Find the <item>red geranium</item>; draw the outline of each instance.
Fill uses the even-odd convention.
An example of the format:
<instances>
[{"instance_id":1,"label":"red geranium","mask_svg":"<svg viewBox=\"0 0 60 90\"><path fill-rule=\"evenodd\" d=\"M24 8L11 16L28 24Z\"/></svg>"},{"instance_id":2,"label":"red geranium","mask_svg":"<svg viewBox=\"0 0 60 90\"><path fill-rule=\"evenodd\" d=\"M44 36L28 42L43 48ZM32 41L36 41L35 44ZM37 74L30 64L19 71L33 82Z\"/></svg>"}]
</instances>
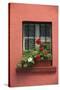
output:
<instances>
[{"instance_id":1,"label":"red geranium","mask_svg":"<svg viewBox=\"0 0 60 90\"><path fill-rule=\"evenodd\" d=\"M40 55L38 55L40 54L36 55L35 60L40 60Z\"/></svg>"},{"instance_id":2,"label":"red geranium","mask_svg":"<svg viewBox=\"0 0 60 90\"><path fill-rule=\"evenodd\" d=\"M40 47L40 51L43 51L44 49L44 47Z\"/></svg>"},{"instance_id":3,"label":"red geranium","mask_svg":"<svg viewBox=\"0 0 60 90\"><path fill-rule=\"evenodd\" d=\"M36 44L40 45L41 43L41 41L39 37L36 41Z\"/></svg>"}]
</instances>

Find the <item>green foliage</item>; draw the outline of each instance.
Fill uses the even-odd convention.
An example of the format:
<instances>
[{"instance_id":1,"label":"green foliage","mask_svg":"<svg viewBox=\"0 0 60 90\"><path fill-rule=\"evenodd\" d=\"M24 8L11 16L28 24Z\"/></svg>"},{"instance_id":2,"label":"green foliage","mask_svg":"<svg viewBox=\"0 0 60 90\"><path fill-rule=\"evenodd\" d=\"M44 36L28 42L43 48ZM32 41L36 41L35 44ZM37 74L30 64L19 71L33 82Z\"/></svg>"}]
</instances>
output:
<instances>
[{"instance_id":1,"label":"green foliage","mask_svg":"<svg viewBox=\"0 0 60 90\"><path fill-rule=\"evenodd\" d=\"M52 60L52 57L51 52L50 54L49 52L47 56L49 60Z\"/></svg>"},{"instance_id":2,"label":"green foliage","mask_svg":"<svg viewBox=\"0 0 60 90\"><path fill-rule=\"evenodd\" d=\"M33 48L32 50L26 50L24 51L22 59L18 65L17 63L17 68L26 68L31 67L35 64L34 57L35 59L37 55L40 55L40 60L45 60L43 61L48 60L52 60L52 56L49 50L49 46L50 48L49 44L46 44L42 45L37 49ZM39 50L40 47L44 46L43 47L45 48L43 50Z\"/></svg>"}]
</instances>

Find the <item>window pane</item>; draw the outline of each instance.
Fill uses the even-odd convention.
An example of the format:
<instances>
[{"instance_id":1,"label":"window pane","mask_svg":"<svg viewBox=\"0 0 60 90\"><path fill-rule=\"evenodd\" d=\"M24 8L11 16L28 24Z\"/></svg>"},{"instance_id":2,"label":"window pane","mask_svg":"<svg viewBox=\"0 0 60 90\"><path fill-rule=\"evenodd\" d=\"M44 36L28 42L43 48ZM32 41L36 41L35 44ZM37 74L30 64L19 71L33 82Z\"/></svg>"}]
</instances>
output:
<instances>
[{"instance_id":1,"label":"window pane","mask_svg":"<svg viewBox=\"0 0 60 90\"><path fill-rule=\"evenodd\" d=\"M29 39L29 49L34 49L35 45L35 40L33 39Z\"/></svg>"},{"instance_id":2,"label":"window pane","mask_svg":"<svg viewBox=\"0 0 60 90\"><path fill-rule=\"evenodd\" d=\"M29 24L24 24L24 37L28 37L29 35Z\"/></svg>"},{"instance_id":3,"label":"window pane","mask_svg":"<svg viewBox=\"0 0 60 90\"><path fill-rule=\"evenodd\" d=\"M39 29L39 24L35 24L35 36L36 38L40 36L40 29L39 31L40 27Z\"/></svg>"},{"instance_id":4,"label":"window pane","mask_svg":"<svg viewBox=\"0 0 60 90\"><path fill-rule=\"evenodd\" d=\"M51 42L51 37L46 37L46 42Z\"/></svg>"},{"instance_id":5,"label":"window pane","mask_svg":"<svg viewBox=\"0 0 60 90\"><path fill-rule=\"evenodd\" d=\"M51 37L51 24L46 24L46 37Z\"/></svg>"},{"instance_id":6,"label":"window pane","mask_svg":"<svg viewBox=\"0 0 60 90\"><path fill-rule=\"evenodd\" d=\"M52 31L51 28L52 30L52 25L50 24L46 24L46 42L51 42L52 35Z\"/></svg>"},{"instance_id":7,"label":"window pane","mask_svg":"<svg viewBox=\"0 0 60 90\"><path fill-rule=\"evenodd\" d=\"M45 37L45 24L40 24L40 36L41 36Z\"/></svg>"},{"instance_id":8,"label":"window pane","mask_svg":"<svg viewBox=\"0 0 60 90\"><path fill-rule=\"evenodd\" d=\"M41 38L40 36L41 42L45 42L45 37L42 36Z\"/></svg>"},{"instance_id":9,"label":"window pane","mask_svg":"<svg viewBox=\"0 0 60 90\"><path fill-rule=\"evenodd\" d=\"M45 24L40 24L40 37L42 42L45 42Z\"/></svg>"},{"instance_id":10,"label":"window pane","mask_svg":"<svg viewBox=\"0 0 60 90\"><path fill-rule=\"evenodd\" d=\"M28 50L29 48L29 39L25 39L25 50Z\"/></svg>"},{"instance_id":11,"label":"window pane","mask_svg":"<svg viewBox=\"0 0 60 90\"><path fill-rule=\"evenodd\" d=\"M35 35L35 31L34 24L29 24L29 37L34 37Z\"/></svg>"}]
</instances>

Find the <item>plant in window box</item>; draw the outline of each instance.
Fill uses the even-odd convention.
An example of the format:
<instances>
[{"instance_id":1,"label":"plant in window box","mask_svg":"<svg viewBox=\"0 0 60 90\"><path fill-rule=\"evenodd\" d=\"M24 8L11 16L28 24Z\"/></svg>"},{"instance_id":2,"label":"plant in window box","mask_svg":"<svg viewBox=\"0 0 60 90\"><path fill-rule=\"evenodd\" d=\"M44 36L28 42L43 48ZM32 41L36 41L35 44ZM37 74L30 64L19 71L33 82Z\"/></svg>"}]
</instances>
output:
<instances>
[{"instance_id":1,"label":"plant in window box","mask_svg":"<svg viewBox=\"0 0 60 90\"><path fill-rule=\"evenodd\" d=\"M34 47L32 50L28 50L24 51L22 59L20 63L18 64L17 65L17 69L28 69L33 67L34 66L46 66L51 65L52 56L47 47L48 47L47 44L43 45L45 44L41 43L40 39L37 39L36 42L37 45L39 45L38 49L34 49Z\"/></svg>"},{"instance_id":2,"label":"plant in window box","mask_svg":"<svg viewBox=\"0 0 60 90\"><path fill-rule=\"evenodd\" d=\"M26 51L24 54L24 57L23 55L22 59L18 65L17 63L17 69L27 69L28 67L28 69L32 67L34 65L34 61L32 56L30 52L30 51ZM28 54L26 53L28 52Z\"/></svg>"}]
</instances>

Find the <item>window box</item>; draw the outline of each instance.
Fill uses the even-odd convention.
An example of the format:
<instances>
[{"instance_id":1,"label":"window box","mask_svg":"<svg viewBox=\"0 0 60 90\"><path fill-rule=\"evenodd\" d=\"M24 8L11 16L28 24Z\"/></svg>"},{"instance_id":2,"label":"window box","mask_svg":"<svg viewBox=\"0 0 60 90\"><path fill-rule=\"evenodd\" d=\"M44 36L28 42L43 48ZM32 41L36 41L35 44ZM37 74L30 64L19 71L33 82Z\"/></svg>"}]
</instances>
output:
<instances>
[{"instance_id":1,"label":"window box","mask_svg":"<svg viewBox=\"0 0 60 90\"><path fill-rule=\"evenodd\" d=\"M56 67L48 66L50 67L35 67L22 69L20 68L16 69L16 72L21 74L24 73L24 74L27 73L38 73L43 74L47 73L45 74L51 73L49 74L57 72L56 71Z\"/></svg>"},{"instance_id":2,"label":"window box","mask_svg":"<svg viewBox=\"0 0 60 90\"><path fill-rule=\"evenodd\" d=\"M40 62L35 64L34 66L37 67L43 67L52 66L52 60L40 60Z\"/></svg>"}]
</instances>

